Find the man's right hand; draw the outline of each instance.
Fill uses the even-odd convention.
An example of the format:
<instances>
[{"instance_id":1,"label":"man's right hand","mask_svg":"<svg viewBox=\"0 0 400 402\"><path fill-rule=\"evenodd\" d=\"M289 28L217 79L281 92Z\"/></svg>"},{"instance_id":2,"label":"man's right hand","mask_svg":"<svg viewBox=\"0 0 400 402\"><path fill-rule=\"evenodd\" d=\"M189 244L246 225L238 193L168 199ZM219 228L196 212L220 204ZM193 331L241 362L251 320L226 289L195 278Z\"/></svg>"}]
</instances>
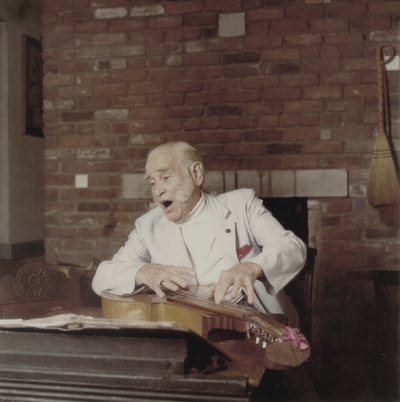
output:
<instances>
[{"instance_id":1,"label":"man's right hand","mask_svg":"<svg viewBox=\"0 0 400 402\"><path fill-rule=\"evenodd\" d=\"M180 289L187 290L189 289L189 284L186 280L182 278L182 275L187 275L192 277L196 277L196 271L190 268L179 266L179 267L167 265L167 266L159 264L153 264L149 263L142 266L136 274L136 286L142 285L146 285L149 287L161 298L166 297L163 288L169 289L172 291L176 291ZM161 288L161 281L163 285Z\"/></svg>"}]
</instances>

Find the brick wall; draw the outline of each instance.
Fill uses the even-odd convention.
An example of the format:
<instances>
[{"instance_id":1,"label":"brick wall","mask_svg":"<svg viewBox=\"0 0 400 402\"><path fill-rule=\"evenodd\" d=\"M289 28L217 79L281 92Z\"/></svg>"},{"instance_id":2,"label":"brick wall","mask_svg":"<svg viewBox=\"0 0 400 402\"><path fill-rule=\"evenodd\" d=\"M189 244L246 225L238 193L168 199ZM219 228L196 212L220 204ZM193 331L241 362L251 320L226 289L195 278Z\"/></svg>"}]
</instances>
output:
<instances>
[{"instance_id":1,"label":"brick wall","mask_svg":"<svg viewBox=\"0 0 400 402\"><path fill-rule=\"evenodd\" d=\"M149 148L166 141L183 139L201 149L207 170L219 172L346 169L348 178L348 194L344 197L318 197L312 200L318 211L317 217L320 276L317 286L325 295L316 302L317 311L324 312L327 326L355 319L370 309L373 302L370 271L374 269L398 269L400 246L398 229L380 223L379 214L366 201L365 190L377 125L377 90L375 48L383 42L390 42L399 53L399 2L394 0L184 0L172 1L96 0L43 0L45 171L46 260L86 265L93 257L107 259L123 244L137 217L149 209L152 200L141 196L134 198L124 196L124 174L142 173ZM393 144L399 151L399 71L389 71ZM88 175L88 188L75 188L75 175Z\"/></svg>"}]
</instances>

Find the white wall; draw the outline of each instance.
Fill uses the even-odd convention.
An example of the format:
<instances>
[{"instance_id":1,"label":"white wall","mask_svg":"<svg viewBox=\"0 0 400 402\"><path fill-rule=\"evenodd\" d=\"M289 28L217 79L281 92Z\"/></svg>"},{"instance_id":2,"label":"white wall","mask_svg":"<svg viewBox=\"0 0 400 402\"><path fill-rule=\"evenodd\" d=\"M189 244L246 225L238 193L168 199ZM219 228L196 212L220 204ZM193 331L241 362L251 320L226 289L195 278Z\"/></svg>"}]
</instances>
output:
<instances>
[{"instance_id":1,"label":"white wall","mask_svg":"<svg viewBox=\"0 0 400 402\"><path fill-rule=\"evenodd\" d=\"M31 136L24 133L23 108L23 64L24 60L23 37L26 34L39 39L41 35L41 0L10 1L6 0L0 0L0 31L0 108L0 258L10 259L12 255L10 250L15 245L32 242L44 239L43 188L43 138Z\"/></svg>"}]
</instances>

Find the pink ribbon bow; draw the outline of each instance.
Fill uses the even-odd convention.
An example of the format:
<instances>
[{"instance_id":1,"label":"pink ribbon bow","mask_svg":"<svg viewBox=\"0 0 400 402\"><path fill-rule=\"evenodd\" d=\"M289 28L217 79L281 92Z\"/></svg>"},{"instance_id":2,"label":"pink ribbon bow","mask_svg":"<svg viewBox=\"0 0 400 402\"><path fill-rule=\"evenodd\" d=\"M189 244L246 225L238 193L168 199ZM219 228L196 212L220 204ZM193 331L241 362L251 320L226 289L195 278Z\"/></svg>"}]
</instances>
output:
<instances>
[{"instance_id":1,"label":"pink ribbon bow","mask_svg":"<svg viewBox=\"0 0 400 402\"><path fill-rule=\"evenodd\" d=\"M292 340L292 343L296 350L305 350L309 348L308 344L306 343L306 339L304 335L302 334L298 328L293 328L286 326L282 329L286 334L276 339L277 342L281 343L285 341Z\"/></svg>"}]
</instances>

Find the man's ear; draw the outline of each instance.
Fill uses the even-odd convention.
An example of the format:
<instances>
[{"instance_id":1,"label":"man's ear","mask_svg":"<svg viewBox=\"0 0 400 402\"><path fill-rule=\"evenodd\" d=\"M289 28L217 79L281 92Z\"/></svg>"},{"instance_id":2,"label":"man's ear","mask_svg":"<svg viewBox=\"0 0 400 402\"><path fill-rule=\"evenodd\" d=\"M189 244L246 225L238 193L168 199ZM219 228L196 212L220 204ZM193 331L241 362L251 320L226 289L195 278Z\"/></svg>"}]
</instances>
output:
<instances>
[{"instance_id":1,"label":"man's ear","mask_svg":"<svg viewBox=\"0 0 400 402\"><path fill-rule=\"evenodd\" d=\"M200 162L196 161L189 167L189 172L195 184L195 185L200 187L203 181L204 177L204 172L202 164Z\"/></svg>"}]
</instances>

